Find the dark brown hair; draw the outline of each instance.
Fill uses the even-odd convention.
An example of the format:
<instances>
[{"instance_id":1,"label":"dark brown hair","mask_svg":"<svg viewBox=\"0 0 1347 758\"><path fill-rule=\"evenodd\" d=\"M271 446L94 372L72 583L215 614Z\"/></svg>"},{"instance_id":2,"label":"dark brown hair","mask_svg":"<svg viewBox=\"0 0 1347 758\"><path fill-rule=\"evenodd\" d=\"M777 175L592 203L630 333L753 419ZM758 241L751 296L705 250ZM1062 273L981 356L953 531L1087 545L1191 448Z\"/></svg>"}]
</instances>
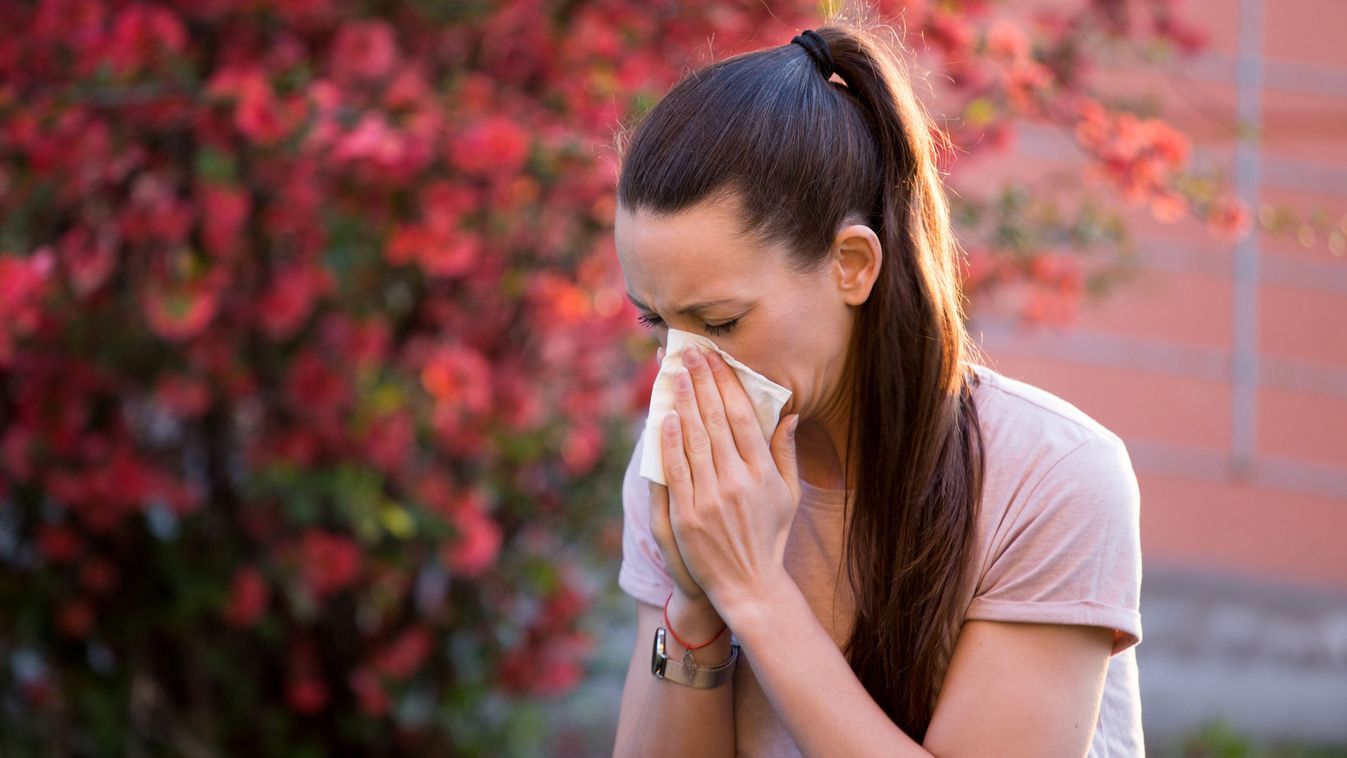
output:
<instances>
[{"instance_id":1,"label":"dark brown hair","mask_svg":"<svg viewBox=\"0 0 1347 758\"><path fill-rule=\"evenodd\" d=\"M943 139L913 94L899 42L881 36L890 27L834 18L815 30L829 43L836 78L825 80L805 49L793 43L745 53L710 64L681 80L639 123L619 150L622 158L617 200L626 210L672 215L708 199L736 201L746 237L783 246L797 272L828 264L835 235L847 222L867 223L878 235L884 254L877 282L856 316L844 374L851 398L845 470L849 479L855 460L868 462L856 485L845 535L846 564L856 605L856 622L843 650L859 680L894 722L916 741L923 742L954 635L963 619L983 473L982 438L972 397L974 346L967 333L958 268L959 249L953 237L936 152Z\"/></svg>"}]
</instances>

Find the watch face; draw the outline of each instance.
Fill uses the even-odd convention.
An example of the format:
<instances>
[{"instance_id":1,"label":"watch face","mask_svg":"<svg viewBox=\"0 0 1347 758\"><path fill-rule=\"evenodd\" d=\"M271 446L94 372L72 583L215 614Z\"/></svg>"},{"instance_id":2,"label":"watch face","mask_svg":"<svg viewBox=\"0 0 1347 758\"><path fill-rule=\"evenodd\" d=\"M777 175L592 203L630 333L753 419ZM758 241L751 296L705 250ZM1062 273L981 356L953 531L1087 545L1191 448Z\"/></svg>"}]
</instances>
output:
<instances>
[{"instance_id":1,"label":"watch face","mask_svg":"<svg viewBox=\"0 0 1347 758\"><path fill-rule=\"evenodd\" d=\"M659 678L663 678L667 659L665 644L665 629L662 627L658 627L655 634L652 652L652 674Z\"/></svg>"}]
</instances>

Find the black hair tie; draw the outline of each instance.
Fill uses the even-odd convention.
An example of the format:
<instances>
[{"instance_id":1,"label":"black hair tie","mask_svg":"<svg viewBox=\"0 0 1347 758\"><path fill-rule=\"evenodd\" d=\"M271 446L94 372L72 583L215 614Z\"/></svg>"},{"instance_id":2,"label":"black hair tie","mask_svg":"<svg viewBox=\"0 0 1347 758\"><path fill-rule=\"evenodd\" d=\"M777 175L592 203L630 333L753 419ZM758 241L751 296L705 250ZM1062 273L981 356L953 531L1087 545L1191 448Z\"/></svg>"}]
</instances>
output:
<instances>
[{"instance_id":1,"label":"black hair tie","mask_svg":"<svg viewBox=\"0 0 1347 758\"><path fill-rule=\"evenodd\" d=\"M827 42L823 37L810 28L792 38L791 42L804 47L826 80L830 78L834 72L834 61Z\"/></svg>"}]
</instances>

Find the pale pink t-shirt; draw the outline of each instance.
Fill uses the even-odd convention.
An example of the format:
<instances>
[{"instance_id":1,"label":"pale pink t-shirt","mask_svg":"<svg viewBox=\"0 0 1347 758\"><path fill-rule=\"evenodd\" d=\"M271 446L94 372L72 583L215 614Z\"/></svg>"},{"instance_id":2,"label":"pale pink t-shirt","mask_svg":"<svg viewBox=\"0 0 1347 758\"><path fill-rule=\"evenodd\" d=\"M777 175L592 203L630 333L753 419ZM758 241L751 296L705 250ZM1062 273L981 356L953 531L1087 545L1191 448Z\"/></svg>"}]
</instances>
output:
<instances>
[{"instance_id":1,"label":"pale pink t-shirt","mask_svg":"<svg viewBox=\"0 0 1347 758\"><path fill-rule=\"evenodd\" d=\"M1089 753L1092 758L1115 758L1144 754L1135 647L1142 637L1139 601L1142 570L1139 529L1139 490L1127 451L1121 439L1070 403L1046 391L974 363L979 382L974 391L986 452L986 475L977 536L975 587L969 588L965 619L1076 624L1107 627L1116 630L1099 716ZM785 567L840 650L854 620L854 603L842 565L843 491L819 489L801 480L803 497L786 546ZM637 474L643 440L638 439L623 484L623 558L618 577L619 587L636 599L662 607L674 585L649 526L648 482ZM733 684L737 755L752 756L797 756L801 754L757 682L747 656L740 657ZM947 644L942 668L947 667L957 633Z\"/></svg>"}]
</instances>

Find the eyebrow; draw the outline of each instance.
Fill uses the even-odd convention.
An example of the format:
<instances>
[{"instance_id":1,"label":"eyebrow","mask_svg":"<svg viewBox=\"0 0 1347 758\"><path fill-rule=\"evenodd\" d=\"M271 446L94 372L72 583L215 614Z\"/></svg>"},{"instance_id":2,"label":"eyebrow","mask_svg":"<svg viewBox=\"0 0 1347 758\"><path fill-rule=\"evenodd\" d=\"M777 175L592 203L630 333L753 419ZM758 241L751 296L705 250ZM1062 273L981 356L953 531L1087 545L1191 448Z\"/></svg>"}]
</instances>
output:
<instances>
[{"instance_id":1,"label":"eyebrow","mask_svg":"<svg viewBox=\"0 0 1347 758\"><path fill-rule=\"evenodd\" d=\"M693 314L714 306L724 304L742 304L741 301L731 298L723 298L714 300L692 303L677 310L678 313L685 315ZM635 306L643 310L652 312L655 310L637 300L632 294L628 292L627 297Z\"/></svg>"}]
</instances>

